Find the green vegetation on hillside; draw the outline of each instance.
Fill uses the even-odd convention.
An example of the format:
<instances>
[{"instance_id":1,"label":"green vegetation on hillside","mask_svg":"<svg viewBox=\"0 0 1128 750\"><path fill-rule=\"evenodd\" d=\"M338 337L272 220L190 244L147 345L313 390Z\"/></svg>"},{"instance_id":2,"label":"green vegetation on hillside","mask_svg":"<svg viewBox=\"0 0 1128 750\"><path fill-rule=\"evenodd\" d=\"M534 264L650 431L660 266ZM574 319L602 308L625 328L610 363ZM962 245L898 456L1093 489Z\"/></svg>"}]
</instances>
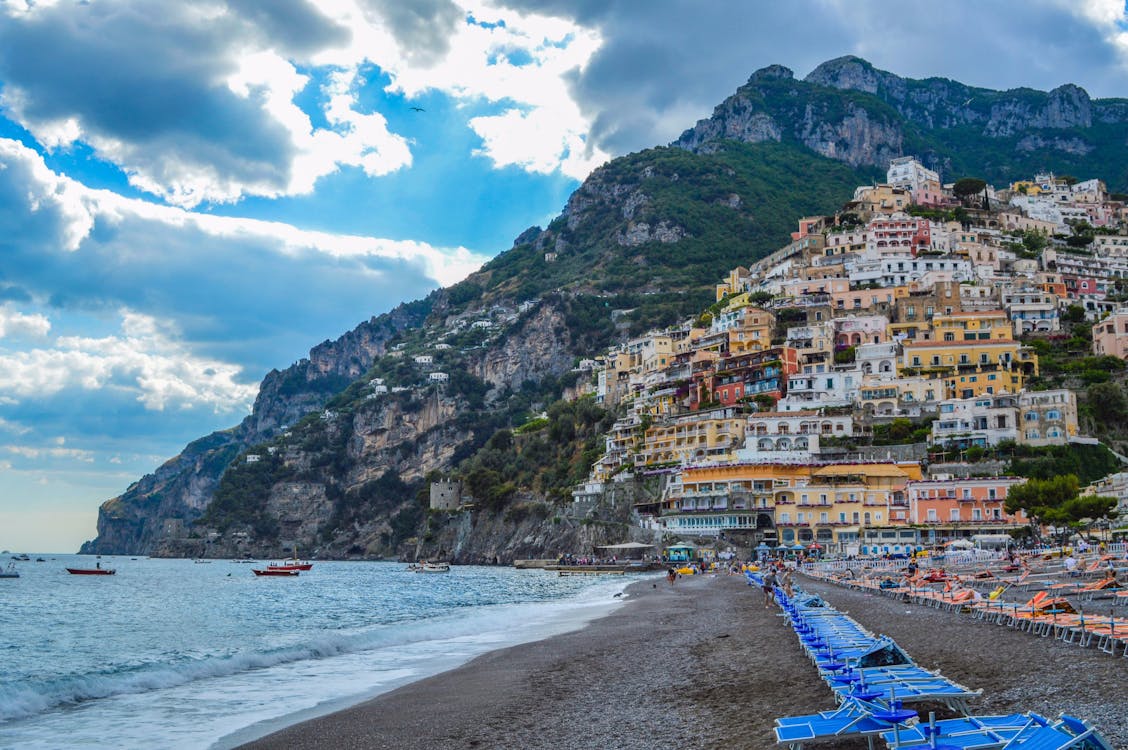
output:
<instances>
[{"instance_id":1,"label":"green vegetation on hillside","mask_svg":"<svg viewBox=\"0 0 1128 750\"><path fill-rule=\"evenodd\" d=\"M725 143L713 154L694 154L679 148L655 148L618 158L596 171L578 191L581 216L552 222L538 246L531 241L517 246L487 263L481 272L451 289L450 301L455 307L499 298L530 299L558 290L616 295L628 292L668 297L681 291L688 294L687 304L679 306L679 314L700 308L719 279L734 266L749 264L786 244L800 216L833 212L850 197L855 186L873 176L794 145ZM638 245L624 244L628 232L642 223L648 225L652 234L659 226L685 234L677 242L646 241ZM555 261L545 261L545 252L557 252ZM633 212L627 219L625 205L632 200Z\"/></svg>"},{"instance_id":2,"label":"green vegetation on hillside","mask_svg":"<svg viewBox=\"0 0 1128 750\"><path fill-rule=\"evenodd\" d=\"M572 487L585 479L591 466L603 451L602 435L611 427L614 416L597 405L589 396L573 402L557 401L550 406L545 419L537 420L535 428L513 430L503 429L493 434L483 448L460 465L458 472L466 490L479 506L496 512L506 507L519 490L534 491L555 502L566 501Z\"/></svg>"}]
</instances>

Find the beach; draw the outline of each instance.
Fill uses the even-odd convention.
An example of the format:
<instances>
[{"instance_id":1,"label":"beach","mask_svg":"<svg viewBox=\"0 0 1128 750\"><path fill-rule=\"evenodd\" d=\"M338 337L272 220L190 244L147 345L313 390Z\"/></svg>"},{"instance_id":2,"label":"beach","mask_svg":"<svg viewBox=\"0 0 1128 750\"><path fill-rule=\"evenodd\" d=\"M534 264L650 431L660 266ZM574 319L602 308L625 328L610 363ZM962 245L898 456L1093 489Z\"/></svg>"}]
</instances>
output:
<instances>
[{"instance_id":1,"label":"beach","mask_svg":"<svg viewBox=\"0 0 1128 750\"><path fill-rule=\"evenodd\" d=\"M457 669L417 682L345 710L300 723L241 746L249 750L336 748L343 750L456 748L601 748L708 747L767 748L775 746L772 728L775 717L830 709L834 701L774 606L765 610L759 589L749 587L742 576L709 575L684 578L672 585L660 578L631 585L624 607L580 630L484 655ZM1128 660L948 614L801 578L800 585L823 596L871 630L893 636L921 666L941 669L947 677L985 692L971 707L977 714L1032 710L1054 717L1063 710L1092 720L1115 747L1128 747L1128 701L1124 689ZM865 743L843 742L837 748L865 747Z\"/></svg>"}]
</instances>

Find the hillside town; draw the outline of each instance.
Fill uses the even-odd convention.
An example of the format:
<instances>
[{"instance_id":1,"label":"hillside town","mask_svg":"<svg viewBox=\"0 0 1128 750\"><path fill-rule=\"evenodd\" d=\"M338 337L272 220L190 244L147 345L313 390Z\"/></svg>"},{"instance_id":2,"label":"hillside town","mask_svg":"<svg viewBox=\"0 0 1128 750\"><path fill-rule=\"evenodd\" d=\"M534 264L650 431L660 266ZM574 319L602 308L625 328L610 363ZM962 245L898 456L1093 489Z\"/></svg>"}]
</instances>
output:
<instances>
[{"instance_id":1,"label":"hillside town","mask_svg":"<svg viewBox=\"0 0 1128 750\"><path fill-rule=\"evenodd\" d=\"M601 495L611 483L656 476L663 490L634 501L642 524L673 536L734 539L763 550L780 547L848 554L895 554L954 540L988 544L1031 524L1022 510L1007 511L1008 490L1027 480L1006 474L1000 452L1069 445L1100 447L1079 428L1077 393L1039 377L1039 352L1059 346L1071 325L1092 325L1091 357L1128 355L1128 308L1118 309L1128 274L1128 212L1123 201L1111 199L1103 182L1040 174L999 189L974 179L947 184L912 156L892 160L884 183L858 187L851 201L833 216L802 217L788 245L747 267L736 267L716 287L716 303L695 320L640 336L579 367L592 375L588 390L604 407L626 409L606 438L606 449L572 497L577 504ZM1119 497L1120 524L1128 514L1128 475L1112 474L1084 492Z\"/></svg>"}]
</instances>

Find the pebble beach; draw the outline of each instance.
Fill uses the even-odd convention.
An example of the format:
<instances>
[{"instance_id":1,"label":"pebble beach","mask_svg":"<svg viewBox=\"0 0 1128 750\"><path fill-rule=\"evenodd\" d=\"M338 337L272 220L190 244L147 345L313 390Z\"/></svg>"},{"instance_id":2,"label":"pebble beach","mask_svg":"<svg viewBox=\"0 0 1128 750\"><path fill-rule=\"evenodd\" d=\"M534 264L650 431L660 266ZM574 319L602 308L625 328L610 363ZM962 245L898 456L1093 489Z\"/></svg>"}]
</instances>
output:
<instances>
[{"instance_id":1,"label":"pebble beach","mask_svg":"<svg viewBox=\"0 0 1128 750\"><path fill-rule=\"evenodd\" d=\"M758 588L748 586L743 576L706 575L685 577L670 585L663 577L629 586L624 607L580 630L484 655L460 668L406 686L359 705L283 729L242 746L248 750L298 750L330 747L351 750L451 748L606 748L703 747L774 748L774 718L831 709L834 701L775 607L765 608ZM972 706L975 713L1034 711L1053 718L1063 711L1091 720L1115 747L1128 747L1128 660L939 611L799 577L796 582L875 632L892 636L919 664L984 693ZM865 741L843 741L833 747L864 748Z\"/></svg>"}]
</instances>

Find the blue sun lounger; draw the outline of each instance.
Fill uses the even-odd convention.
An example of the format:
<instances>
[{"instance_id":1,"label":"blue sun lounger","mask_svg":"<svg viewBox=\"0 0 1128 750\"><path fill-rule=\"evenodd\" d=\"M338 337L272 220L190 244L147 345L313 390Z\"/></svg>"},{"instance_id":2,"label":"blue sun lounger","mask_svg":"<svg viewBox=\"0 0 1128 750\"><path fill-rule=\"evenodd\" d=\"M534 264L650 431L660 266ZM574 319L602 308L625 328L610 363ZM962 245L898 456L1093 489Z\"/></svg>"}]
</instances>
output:
<instances>
[{"instance_id":1,"label":"blue sun lounger","mask_svg":"<svg viewBox=\"0 0 1128 750\"><path fill-rule=\"evenodd\" d=\"M1085 721L1063 714L1060 719L1052 724L1048 724L1040 717L1041 721L1027 731L1020 734L1003 746L1003 750L1116 750L1097 731Z\"/></svg>"},{"instance_id":2,"label":"blue sun lounger","mask_svg":"<svg viewBox=\"0 0 1128 750\"><path fill-rule=\"evenodd\" d=\"M896 738L891 730L880 735L890 750L926 750L930 748L940 746L962 750L999 750L1025 730L1035 725L1034 719L1025 713L994 716L971 716L917 724L899 731Z\"/></svg>"},{"instance_id":3,"label":"blue sun lounger","mask_svg":"<svg viewBox=\"0 0 1128 750\"><path fill-rule=\"evenodd\" d=\"M866 737L872 750L873 737L891 728L891 723L873 718L873 714L882 712L883 706L854 699L848 699L836 710L801 716L777 718L775 732L778 744L785 744L792 750L801 750L804 743L852 737Z\"/></svg>"}]
</instances>

